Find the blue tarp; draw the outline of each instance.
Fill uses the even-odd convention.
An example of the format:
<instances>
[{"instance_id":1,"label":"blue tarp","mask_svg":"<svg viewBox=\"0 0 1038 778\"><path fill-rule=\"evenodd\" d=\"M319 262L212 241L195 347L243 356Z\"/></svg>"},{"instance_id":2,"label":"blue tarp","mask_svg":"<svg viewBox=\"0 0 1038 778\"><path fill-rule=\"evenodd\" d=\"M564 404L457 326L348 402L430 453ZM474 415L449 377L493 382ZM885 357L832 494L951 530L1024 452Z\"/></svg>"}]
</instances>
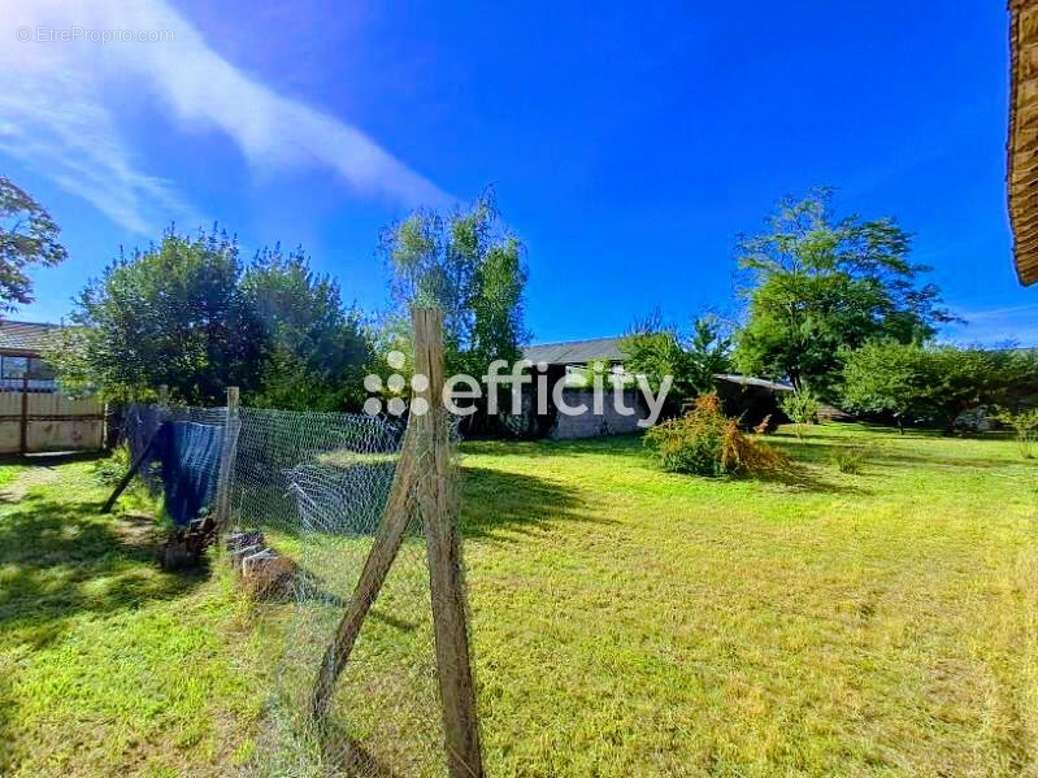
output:
<instances>
[{"instance_id":1,"label":"blue tarp","mask_svg":"<svg viewBox=\"0 0 1038 778\"><path fill-rule=\"evenodd\" d=\"M174 421L163 424L155 444L156 449L153 453L161 463L166 509L177 526L185 526L215 504L223 434L223 428L219 426L187 422Z\"/></svg>"}]
</instances>

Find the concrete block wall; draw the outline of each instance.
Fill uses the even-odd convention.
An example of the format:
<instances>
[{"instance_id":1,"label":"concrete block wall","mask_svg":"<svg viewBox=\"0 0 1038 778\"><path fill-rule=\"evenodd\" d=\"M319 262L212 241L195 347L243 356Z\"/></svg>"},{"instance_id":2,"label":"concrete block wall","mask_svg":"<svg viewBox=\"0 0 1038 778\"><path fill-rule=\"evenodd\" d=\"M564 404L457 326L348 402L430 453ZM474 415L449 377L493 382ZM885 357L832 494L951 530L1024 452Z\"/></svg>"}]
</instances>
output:
<instances>
[{"instance_id":1,"label":"concrete block wall","mask_svg":"<svg viewBox=\"0 0 1038 778\"><path fill-rule=\"evenodd\" d=\"M559 411L550 434L551 439L562 440L597 437L601 436L633 433L641 430L637 421L648 417L648 411L640 392L634 389L623 390L623 403L626 408L633 408L636 412L629 416L622 415L616 411L611 390L606 394L602 414L593 413L593 391L589 389L575 388L566 388L564 395L565 403L571 407L583 404L589 408L587 412L577 416L568 416Z\"/></svg>"}]
</instances>

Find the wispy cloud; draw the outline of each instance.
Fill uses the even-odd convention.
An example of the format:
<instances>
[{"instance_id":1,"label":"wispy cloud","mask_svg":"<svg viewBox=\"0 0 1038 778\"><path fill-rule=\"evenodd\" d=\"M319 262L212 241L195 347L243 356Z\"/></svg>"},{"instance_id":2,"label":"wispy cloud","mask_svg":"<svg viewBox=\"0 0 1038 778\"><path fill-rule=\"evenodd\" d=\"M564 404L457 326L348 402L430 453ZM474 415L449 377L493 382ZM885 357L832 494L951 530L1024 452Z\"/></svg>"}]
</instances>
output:
<instances>
[{"instance_id":1,"label":"wispy cloud","mask_svg":"<svg viewBox=\"0 0 1038 778\"><path fill-rule=\"evenodd\" d=\"M0 151L26 163L68 191L87 200L115 222L137 233L151 232L173 217L197 218L192 209L171 183L147 174L132 147L119 132L117 94L153 95L177 123L190 129L222 132L232 139L254 168L267 172L304 167L328 167L359 195L381 197L406 206L446 204L451 199L432 183L403 164L357 128L302 103L278 94L218 55L184 17L161 0L76 2L72 0L0 0ZM118 40L104 43L88 39L102 31L163 34L159 41ZM19 41L47 30L60 32L78 29L82 40Z\"/></svg>"},{"instance_id":2,"label":"wispy cloud","mask_svg":"<svg viewBox=\"0 0 1038 778\"><path fill-rule=\"evenodd\" d=\"M967 323L948 325L942 333L943 339L963 343L997 346L1012 344L1029 347L1038 346L1038 303L980 309L957 309L952 312Z\"/></svg>"}]
</instances>

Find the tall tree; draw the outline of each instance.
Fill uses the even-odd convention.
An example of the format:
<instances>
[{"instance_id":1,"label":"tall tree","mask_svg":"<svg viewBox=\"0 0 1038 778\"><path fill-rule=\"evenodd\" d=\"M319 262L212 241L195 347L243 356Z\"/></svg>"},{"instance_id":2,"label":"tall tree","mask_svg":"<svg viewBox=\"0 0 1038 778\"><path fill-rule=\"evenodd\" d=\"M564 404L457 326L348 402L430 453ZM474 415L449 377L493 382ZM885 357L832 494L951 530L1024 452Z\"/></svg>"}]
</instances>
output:
<instances>
[{"instance_id":1,"label":"tall tree","mask_svg":"<svg viewBox=\"0 0 1038 778\"><path fill-rule=\"evenodd\" d=\"M475 201L469 208L444 216L425 210L415 212L383 233L382 248L392 272L391 290L402 315L411 304L436 304L443 310L447 369L482 375L490 361L497 359L516 360L527 337L523 322L523 295L526 279L521 242L502 228L492 194L488 192Z\"/></svg>"},{"instance_id":2,"label":"tall tree","mask_svg":"<svg viewBox=\"0 0 1038 778\"><path fill-rule=\"evenodd\" d=\"M312 272L307 257L301 248L286 255L277 247L261 251L245 274L242 285L263 331L264 361L259 373L259 383L251 398L252 404L262 407L335 411L358 408L363 400L362 384L364 369L370 358L368 341L360 314L343 306L339 285L327 275L319 276Z\"/></svg>"},{"instance_id":3,"label":"tall tree","mask_svg":"<svg viewBox=\"0 0 1038 778\"><path fill-rule=\"evenodd\" d=\"M831 192L819 189L800 201L788 199L781 202L766 233L741 240L739 265L749 276L750 284L745 293L749 302L748 319L737 339L736 360L742 372L789 379L798 387L806 383L824 395L830 395L841 366L840 350L857 347L872 338L890 338L902 343L926 339L934 333L934 325L952 319L940 306L939 292L932 283L920 283L920 275L929 269L909 261L911 237L891 219L864 221L854 215L838 219L830 211Z\"/></svg>"},{"instance_id":4,"label":"tall tree","mask_svg":"<svg viewBox=\"0 0 1038 778\"><path fill-rule=\"evenodd\" d=\"M49 355L65 383L92 385L109 397L123 399L147 397L160 385L167 384L174 399L206 405L224 401L226 386L235 385L247 390L258 385L258 373L265 350L264 331L241 284L244 270L236 241L216 230L191 238L168 232L158 246L116 260L80 294L73 320L78 326L67 333L64 342Z\"/></svg>"},{"instance_id":5,"label":"tall tree","mask_svg":"<svg viewBox=\"0 0 1038 778\"><path fill-rule=\"evenodd\" d=\"M66 249L57 241L60 230L47 211L43 208L27 193L5 177L0 176L0 311L12 311L19 305L33 302L33 285L26 271L31 265L54 266L67 259Z\"/></svg>"}]
</instances>

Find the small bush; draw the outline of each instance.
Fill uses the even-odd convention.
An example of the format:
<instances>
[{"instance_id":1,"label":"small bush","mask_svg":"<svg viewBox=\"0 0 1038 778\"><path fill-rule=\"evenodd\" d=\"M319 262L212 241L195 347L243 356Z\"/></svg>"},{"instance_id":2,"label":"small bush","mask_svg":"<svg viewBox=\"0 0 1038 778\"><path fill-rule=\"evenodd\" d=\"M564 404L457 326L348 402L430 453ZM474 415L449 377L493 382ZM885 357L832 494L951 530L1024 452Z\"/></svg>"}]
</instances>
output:
<instances>
[{"instance_id":1,"label":"small bush","mask_svg":"<svg viewBox=\"0 0 1038 778\"><path fill-rule=\"evenodd\" d=\"M661 466L666 471L715 477L723 475L763 475L776 472L788 466L788 460L784 455L744 434L739 428L736 420L723 415L717 394L707 394L697 398L693 410L685 416L657 426L646 434L645 444L653 450Z\"/></svg>"},{"instance_id":2,"label":"small bush","mask_svg":"<svg viewBox=\"0 0 1038 778\"><path fill-rule=\"evenodd\" d=\"M808 387L803 387L785 396L780 400L780 406L784 412L794 424L794 430L797 437L801 438L805 425L813 423L817 423L820 406L820 401Z\"/></svg>"},{"instance_id":3,"label":"small bush","mask_svg":"<svg viewBox=\"0 0 1038 778\"><path fill-rule=\"evenodd\" d=\"M98 460L94 466L94 478L103 485L115 486L125 475L131 466L129 449L124 444L115 448L108 457Z\"/></svg>"},{"instance_id":4,"label":"small bush","mask_svg":"<svg viewBox=\"0 0 1038 778\"><path fill-rule=\"evenodd\" d=\"M1031 459L1034 455L1033 449L1035 440L1038 439L1038 408L1015 412L1005 409L1000 409L994 418L1013 429L1022 455L1026 459Z\"/></svg>"},{"instance_id":5,"label":"small bush","mask_svg":"<svg viewBox=\"0 0 1038 778\"><path fill-rule=\"evenodd\" d=\"M860 473L868 458L868 451L863 447L853 446L851 447L839 447L831 454L831 462L841 473L850 474Z\"/></svg>"}]
</instances>

